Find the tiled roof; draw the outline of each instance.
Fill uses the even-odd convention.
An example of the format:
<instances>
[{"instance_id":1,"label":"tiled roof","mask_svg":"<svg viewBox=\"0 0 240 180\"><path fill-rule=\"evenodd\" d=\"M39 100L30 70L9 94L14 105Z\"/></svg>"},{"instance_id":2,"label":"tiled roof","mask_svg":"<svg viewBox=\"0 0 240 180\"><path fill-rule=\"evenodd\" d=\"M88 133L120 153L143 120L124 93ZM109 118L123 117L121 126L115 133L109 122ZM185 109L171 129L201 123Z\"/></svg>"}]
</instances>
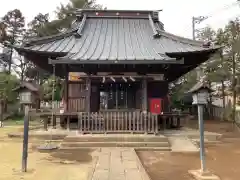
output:
<instances>
[{"instance_id":1,"label":"tiled roof","mask_svg":"<svg viewBox=\"0 0 240 180\"><path fill-rule=\"evenodd\" d=\"M115 12L110 11L112 14L104 16L105 15L100 16L94 11L87 11L83 13L81 20L75 24L75 28L59 35L37 39L29 42L29 44L17 49L27 51L57 53L62 53L66 55L63 59L79 60L83 61L90 60L166 60L170 59L167 54L183 52L207 51L212 48L207 47L203 47L203 43L184 38L168 33L163 30L163 24L159 21L154 20L152 15L149 11L137 13L136 11L128 12L127 16L112 15ZM108 11L103 11L102 14ZM138 15L142 13L144 15Z\"/></svg>"},{"instance_id":2,"label":"tiled roof","mask_svg":"<svg viewBox=\"0 0 240 180\"><path fill-rule=\"evenodd\" d=\"M206 82L204 82L200 81L196 83L187 93L193 93L203 88L206 89L208 89L211 93L213 91Z\"/></svg>"},{"instance_id":3,"label":"tiled roof","mask_svg":"<svg viewBox=\"0 0 240 180\"><path fill-rule=\"evenodd\" d=\"M33 92L38 92L39 90L39 89L38 85L32 83L30 82L25 81L21 82L20 86L17 88L13 90L16 91L23 88L26 88Z\"/></svg>"}]
</instances>

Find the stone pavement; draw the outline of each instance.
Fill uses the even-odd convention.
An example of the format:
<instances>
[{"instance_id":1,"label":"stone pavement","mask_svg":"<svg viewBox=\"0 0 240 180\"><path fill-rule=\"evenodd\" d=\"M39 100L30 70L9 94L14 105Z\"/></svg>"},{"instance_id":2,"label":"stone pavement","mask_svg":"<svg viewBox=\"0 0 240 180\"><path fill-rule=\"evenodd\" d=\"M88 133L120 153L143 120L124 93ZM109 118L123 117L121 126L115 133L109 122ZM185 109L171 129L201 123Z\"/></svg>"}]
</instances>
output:
<instances>
[{"instance_id":1,"label":"stone pavement","mask_svg":"<svg viewBox=\"0 0 240 180\"><path fill-rule=\"evenodd\" d=\"M183 137L171 136L173 137L168 137L169 141L170 145L171 143L171 148L172 152L199 152L199 148L187 137Z\"/></svg>"},{"instance_id":2,"label":"stone pavement","mask_svg":"<svg viewBox=\"0 0 240 180\"><path fill-rule=\"evenodd\" d=\"M136 156L134 149L130 148L121 148L118 147L114 148L101 148L101 152L99 152L95 167L92 175L89 180L134 180L132 179L141 180L148 180L142 169L139 167L139 163Z\"/></svg>"}]
</instances>

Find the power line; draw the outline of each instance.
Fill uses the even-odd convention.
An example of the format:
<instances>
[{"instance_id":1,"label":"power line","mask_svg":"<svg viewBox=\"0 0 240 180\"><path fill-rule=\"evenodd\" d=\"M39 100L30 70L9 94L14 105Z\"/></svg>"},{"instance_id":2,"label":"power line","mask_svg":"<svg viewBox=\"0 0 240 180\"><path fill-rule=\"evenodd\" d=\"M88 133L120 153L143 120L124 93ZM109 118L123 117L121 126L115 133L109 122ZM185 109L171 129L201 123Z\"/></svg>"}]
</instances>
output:
<instances>
[{"instance_id":1,"label":"power line","mask_svg":"<svg viewBox=\"0 0 240 180\"><path fill-rule=\"evenodd\" d=\"M192 20L192 35L194 41L196 38L196 24L199 24L207 19L208 19L214 16L214 14L216 14L216 11L217 12L221 11L226 10L232 7L240 4L240 0L238 0L228 5L226 5L222 8L220 10L216 10L215 13L212 13L209 14L209 15L194 17L193 15ZM200 67L199 67L196 69L197 73L197 79L199 80L201 79L201 75L202 71Z\"/></svg>"},{"instance_id":2,"label":"power line","mask_svg":"<svg viewBox=\"0 0 240 180\"><path fill-rule=\"evenodd\" d=\"M235 15L231 17L224 20L225 21L230 22L228 21L233 21L239 18L240 18L240 14L236 14L238 15ZM214 21L214 23L223 22L223 21L221 18L220 20ZM207 24L208 26L211 24Z\"/></svg>"},{"instance_id":3,"label":"power line","mask_svg":"<svg viewBox=\"0 0 240 180\"><path fill-rule=\"evenodd\" d=\"M238 0L228 5L226 5L220 9L219 10L215 10L215 13L211 13L207 15L203 16L192 17L192 36L195 41L196 26L195 28L196 24L199 24L207 19L208 19L214 16L216 12L217 12L221 11L226 10L234 6L239 5L240 7L240 0Z\"/></svg>"},{"instance_id":4,"label":"power line","mask_svg":"<svg viewBox=\"0 0 240 180\"><path fill-rule=\"evenodd\" d=\"M227 10L237 5L240 6L240 0L238 0L230 4L226 5L221 8L214 11L203 17L205 17L210 18L214 16L215 14L220 12L223 11Z\"/></svg>"}]
</instances>

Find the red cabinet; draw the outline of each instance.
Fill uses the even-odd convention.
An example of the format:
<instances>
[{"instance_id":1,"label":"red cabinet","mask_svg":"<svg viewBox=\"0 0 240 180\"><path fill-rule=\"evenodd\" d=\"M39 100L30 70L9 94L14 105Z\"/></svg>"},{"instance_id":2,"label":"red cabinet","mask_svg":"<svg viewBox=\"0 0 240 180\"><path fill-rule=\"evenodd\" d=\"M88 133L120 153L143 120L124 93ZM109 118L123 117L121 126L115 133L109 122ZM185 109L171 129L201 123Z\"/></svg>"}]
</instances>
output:
<instances>
[{"instance_id":1,"label":"red cabinet","mask_svg":"<svg viewBox=\"0 0 240 180\"><path fill-rule=\"evenodd\" d=\"M161 114L162 110L162 99L158 98L154 98L150 99L150 112L156 114Z\"/></svg>"}]
</instances>

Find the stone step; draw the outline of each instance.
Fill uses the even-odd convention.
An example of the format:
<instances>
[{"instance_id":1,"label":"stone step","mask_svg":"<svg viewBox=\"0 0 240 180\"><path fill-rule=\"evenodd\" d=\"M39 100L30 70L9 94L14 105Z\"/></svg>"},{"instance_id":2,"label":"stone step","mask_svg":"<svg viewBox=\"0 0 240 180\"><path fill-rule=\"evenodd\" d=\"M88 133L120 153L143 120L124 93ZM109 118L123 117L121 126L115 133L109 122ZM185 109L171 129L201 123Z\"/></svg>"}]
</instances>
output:
<instances>
[{"instance_id":1,"label":"stone step","mask_svg":"<svg viewBox=\"0 0 240 180\"><path fill-rule=\"evenodd\" d=\"M169 147L169 143L167 142L68 142L64 141L66 142L61 143L61 147Z\"/></svg>"},{"instance_id":2,"label":"stone step","mask_svg":"<svg viewBox=\"0 0 240 180\"><path fill-rule=\"evenodd\" d=\"M216 141L220 139L221 139L222 135L221 134L213 133L205 133L204 136L204 138L209 140L210 141ZM187 135L189 137L187 138L194 139L199 139L199 134L191 134Z\"/></svg>"},{"instance_id":3,"label":"stone step","mask_svg":"<svg viewBox=\"0 0 240 180\"><path fill-rule=\"evenodd\" d=\"M125 136L104 135L103 135L81 135L77 136L69 136L65 137L64 142L168 142L168 138L164 136L140 136L142 135L136 136L138 135L134 136L129 135Z\"/></svg>"},{"instance_id":4,"label":"stone step","mask_svg":"<svg viewBox=\"0 0 240 180\"><path fill-rule=\"evenodd\" d=\"M171 148L169 147L137 147L133 149L136 149L134 150L141 151L171 151Z\"/></svg>"},{"instance_id":5,"label":"stone step","mask_svg":"<svg viewBox=\"0 0 240 180\"><path fill-rule=\"evenodd\" d=\"M50 134L33 133L30 132L29 135L29 139L36 138L36 139L45 140L63 140L66 136L66 134L54 134L48 133ZM8 136L9 138L14 139L22 139L23 137L23 132L17 132L13 133L9 133Z\"/></svg>"},{"instance_id":6,"label":"stone step","mask_svg":"<svg viewBox=\"0 0 240 180\"><path fill-rule=\"evenodd\" d=\"M204 139L204 144L218 144L222 142L217 140L212 141L207 139ZM192 139L193 142L195 142L199 144L200 143L200 139Z\"/></svg>"},{"instance_id":7,"label":"stone step","mask_svg":"<svg viewBox=\"0 0 240 180\"><path fill-rule=\"evenodd\" d=\"M171 148L169 147L132 147L137 151L171 151ZM91 150L93 151L99 148L102 148L100 147L61 147L60 146L59 151L63 150L61 151L70 150Z\"/></svg>"},{"instance_id":8,"label":"stone step","mask_svg":"<svg viewBox=\"0 0 240 180\"><path fill-rule=\"evenodd\" d=\"M65 152L65 150L76 150L85 151L86 150L91 151L95 151L95 150L100 148L98 147L64 147L60 146L58 150L58 151L62 151Z\"/></svg>"}]
</instances>

